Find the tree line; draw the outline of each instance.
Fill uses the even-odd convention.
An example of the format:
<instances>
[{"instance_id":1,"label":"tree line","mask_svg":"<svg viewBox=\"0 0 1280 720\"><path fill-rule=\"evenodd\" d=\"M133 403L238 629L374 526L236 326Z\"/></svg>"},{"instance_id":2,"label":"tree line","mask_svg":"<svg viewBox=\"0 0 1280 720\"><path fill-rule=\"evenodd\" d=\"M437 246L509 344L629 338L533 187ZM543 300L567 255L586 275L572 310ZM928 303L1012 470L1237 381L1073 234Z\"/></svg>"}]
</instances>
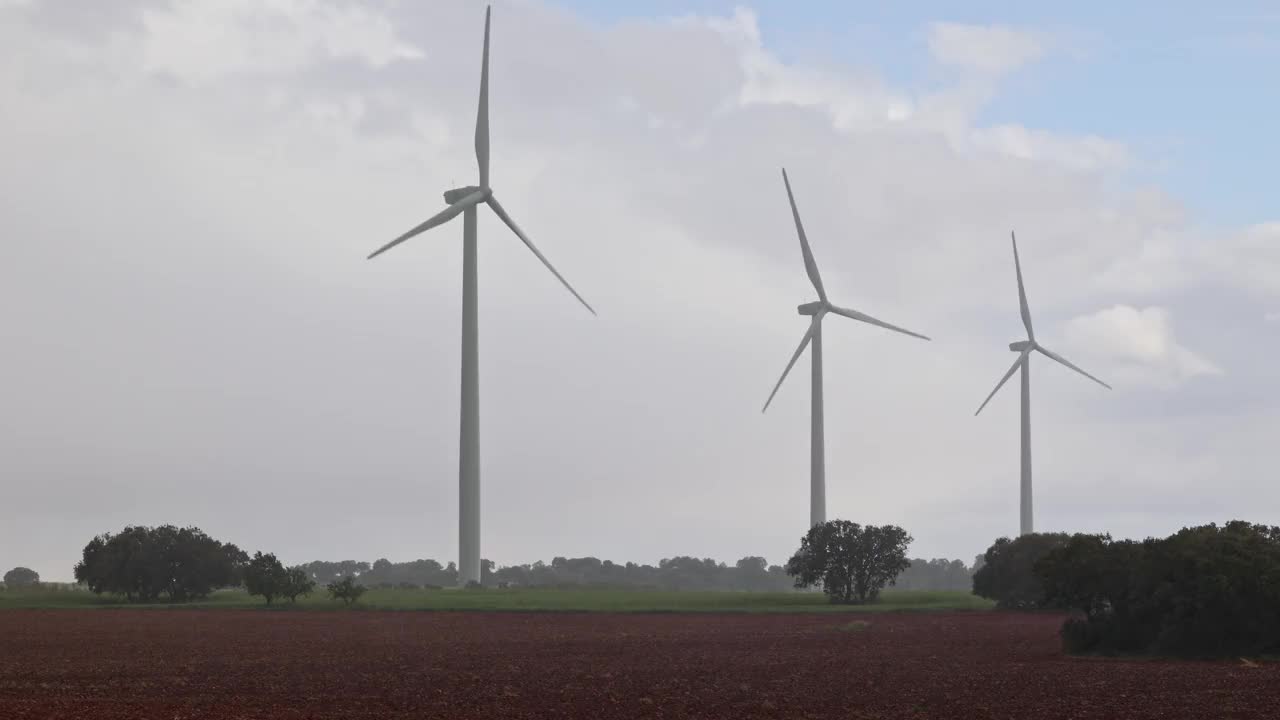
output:
<instances>
[{"instance_id":1,"label":"tree line","mask_svg":"<svg viewBox=\"0 0 1280 720\"><path fill-rule=\"evenodd\" d=\"M709 558L682 556L662 559L657 564L619 563L590 556L574 558L556 556L548 563L543 561L498 567L492 560L482 560L481 585L489 587L578 587L583 586L638 589L778 592L792 590L794 584L784 565L771 564L761 556L745 556L731 565ZM325 583L353 575L369 588L432 588L451 587L459 584L455 562L443 564L429 558L397 563L380 559L372 563L357 561L314 561L300 566L317 582ZM971 588L971 569L959 560L916 558L895 577L899 589L967 591Z\"/></svg>"},{"instance_id":2,"label":"tree line","mask_svg":"<svg viewBox=\"0 0 1280 720\"><path fill-rule=\"evenodd\" d=\"M185 602L207 598L215 589L241 587L271 603L279 599L294 601L320 587L341 587L342 600L357 588L440 588L458 585L457 565L424 559L396 563L384 558L373 561L314 561L287 568L273 553L256 552L252 556L232 543L219 542L196 527L157 526L128 526L118 532L99 535L88 542L74 570L76 581L96 593L118 595L130 602ZM795 573L788 573L788 565L771 564L762 556L746 556L731 565L708 558L683 555L660 560L657 564L618 563L593 557L555 557L549 562L498 566L491 559L482 561L482 585L488 587L591 587L636 589L780 592L796 587ZM969 571L960 560L905 560L905 555L885 581L896 579L901 588L937 590L965 589ZM10 574L15 586L27 580L29 570ZM820 577L807 585L821 584Z\"/></svg>"}]
</instances>

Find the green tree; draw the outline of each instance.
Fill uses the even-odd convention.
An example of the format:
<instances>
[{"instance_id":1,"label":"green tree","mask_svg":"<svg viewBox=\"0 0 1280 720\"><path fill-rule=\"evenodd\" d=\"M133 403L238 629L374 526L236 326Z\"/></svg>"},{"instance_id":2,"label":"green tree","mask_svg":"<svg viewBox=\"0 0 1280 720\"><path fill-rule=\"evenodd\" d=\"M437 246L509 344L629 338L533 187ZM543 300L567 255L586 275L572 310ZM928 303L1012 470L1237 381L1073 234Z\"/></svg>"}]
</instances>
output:
<instances>
[{"instance_id":1,"label":"green tree","mask_svg":"<svg viewBox=\"0 0 1280 720\"><path fill-rule=\"evenodd\" d=\"M303 567L294 567L287 569L281 595L288 598L291 603L296 603L298 598L312 593L317 584Z\"/></svg>"},{"instance_id":2,"label":"green tree","mask_svg":"<svg viewBox=\"0 0 1280 720\"><path fill-rule=\"evenodd\" d=\"M3 575L3 582L6 588L14 588L33 587L38 585L40 580L39 575L37 572L28 568L19 566L12 569Z\"/></svg>"},{"instance_id":3,"label":"green tree","mask_svg":"<svg viewBox=\"0 0 1280 720\"><path fill-rule=\"evenodd\" d=\"M905 553L913 538L899 526L864 526L846 520L834 520L812 527L802 539L800 550L788 561L786 572L793 577L797 589L821 584L832 603L862 603L875 600L886 585L892 585L896 577L911 564Z\"/></svg>"},{"instance_id":4,"label":"green tree","mask_svg":"<svg viewBox=\"0 0 1280 720\"><path fill-rule=\"evenodd\" d=\"M341 580L332 582L327 585L327 589L330 595L331 599L343 601L348 606L357 601L366 590L365 586L356 583L353 577L349 576Z\"/></svg>"},{"instance_id":5,"label":"green tree","mask_svg":"<svg viewBox=\"0 0 1280 720\"><path fill-rule=\"evenodd\" d=\"M1126 568L1115 563L1122 555L1111 551L1113 541L1110 535L1076 534L1048 552L1036 562L1033 569L1040 581L1045 603L1076 610L1091 618L1114 608L1114 602L1125 603L1124 592L1115 593L1125 581Z\"/></svg>"},{"instance_id":6,"label":"green tree","mask_svg":"<svg viewBox=\"0 0 1280 720\"><path fill-rule=\"evenodd\" d=\"M152 602L166 596L170 602L183 602L205 597L215 589L238 584L241 567L249 558L234 545L219 542L195 527L182 528L166 525L157 527L128 526L117 534L105 533L94 538L83 548L82 559L74 568L75 579L94 592L122 595L129 601Z\"/></svg>"},{"instance_id":7,"label":"green tree","mask_svg":"<svg viewBox=\"0 0 1280 720\"><path fill-rule=\"evenodd\" d=\"M769 587L768 564L765 558L757 556L749 556L739 559L736 563L734 569L734 581L735 589L751 591L765 590Z\"/></svg>"},{"instance_id":8,"label":"green tree","mask_svg":"<svg viewBox=\"0 0 1280 720\"><path fill-rule=\"evenodd\" d=\"M1166 538L1141 541L1113 541L1107 536L1076 535L1044 557L1036 566L1048 599L1081 612L1082 616L1066 620L1061 633L1067 651L1135 652L1200 656L1264 655L1280 652L1280 528L1234 521L1219 526L1212 524L1182 530Z\"/></svg>"},{"instance_id":9,"label":"green tree","mask_svg":"<svg viewBox=\"0 0 1280 720\"><path fill-rule=\"evenodd\" d=\"M274 554L269 553L265 554L259 551L255 553L253 557L243 571L243 578L246 591L253 596L263 596L269 606L275 598L286 596L289 589L290 574L279 561Z\"/></svg>"},{"instance_id":10,"label":"green tree","mask_svg":"<svg viewBox=\"0 0 1280 720\"><path fill-rule=\"evenodd\" d=\"M1054 602L1047 604L1041 578L1035 572L1035 565L1052 550L1066 543L1069 536L1064 533L1032 533L1013 539L1001 537L984 553L982 566L973 575L972 585L973 593L996 601L998 608L1027 610L1053 606Z\"/></svg>"}]
</instances>

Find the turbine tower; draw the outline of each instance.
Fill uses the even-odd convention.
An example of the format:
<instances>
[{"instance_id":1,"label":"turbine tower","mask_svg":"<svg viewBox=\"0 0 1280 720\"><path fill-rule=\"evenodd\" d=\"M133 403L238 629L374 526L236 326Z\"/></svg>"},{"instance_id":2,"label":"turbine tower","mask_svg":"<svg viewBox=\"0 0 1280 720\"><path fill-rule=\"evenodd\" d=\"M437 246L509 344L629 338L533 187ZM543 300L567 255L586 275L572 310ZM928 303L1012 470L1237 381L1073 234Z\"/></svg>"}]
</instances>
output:
<instances>
[{"instance_id":1,"label":"turbine tower","mask_svg":"<svg viewBox=\"0 0 1280 720\"><path fill-rule=\"evenodd\" d=\"M822 320L827 313L832 313L929 341L926 336L892 325L855 310L835 306L829 302L799 215L786 171L782 169L783 178L800 242L806 272L818 295L818 300L798 306L799 314L811 317L809 327L762 409L762 413L766 411L773 398L806 346L812 342L811 401L811 483L810 526L826 523L822 343Z\"/></svg>"},{"instance_id":2,"label":"turbine tower","mask_svg":"<svg viewBox=\"0 0 1280 720\"><path fill-rule=\"evenodd\" d=\"M1027 334L1027 339L1010 343L1009 350L1020 353L1018 357L975 413L976 417L1017 369L1021 371L1021 468L1020 491L1020 535L1033 534L1031 444L1030 429L1030 353L1036 351L1081 374L1108 389L1112 387L1047 348L1036 341L1020 266L1015 235L1011 233L1022 321Z\"/></svg>"},{"instance_id":3,"label":"turbine tower","mask_svg":"<svg viewBox=\"0 0 1280 720\"><path fill-rule=\"evenodd\" d=\"M369 255L371 259L407 240L463 214L463 275L459 507L459 584L464 586L471 581L480 582L480 496L478 366L477 265L477 206L484 202L494 212L564 286L594 315L594 311L542 254L499 203L490 185L489 161L488 72L489 58L490 8L486 8L479 100L475 138L475 147L479 170L479 185L453 189L443 193L447 208Z\"/></svg>"}]
</instances>

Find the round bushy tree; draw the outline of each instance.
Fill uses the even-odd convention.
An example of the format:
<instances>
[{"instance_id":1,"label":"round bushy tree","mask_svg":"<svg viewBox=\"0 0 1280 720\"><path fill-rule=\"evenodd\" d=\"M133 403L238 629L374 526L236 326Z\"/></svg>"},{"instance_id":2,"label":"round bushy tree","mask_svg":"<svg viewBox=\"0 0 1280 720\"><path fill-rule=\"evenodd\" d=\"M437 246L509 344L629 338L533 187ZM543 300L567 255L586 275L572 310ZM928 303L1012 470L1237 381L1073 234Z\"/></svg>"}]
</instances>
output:
<instances>
[{"instance_id":1,"label":"round bushy tree","mask_svg":"<svg viewBox=\"0 0 1280 720\"><path fill-rule=\"evenodd\" d=\"M108 533L95 537L83 549L82 560L74 567L75 578L94 592L122 595L130 601L151 602L166 596L172 602L183 602L204 597L217 588L238 584L241 565L249 558L233 544L219 542L194 527L183 528L167 525L156 527L130 526L115 534Z\"/></svg>"},{"instance_id":2,"label":"round bushy tree","mask_svg":"<svg viewBox=\"0 0 1280 720\"><path fill-rule=\"evenodd\" d=\"M16 588L33 587L39 584L40 578L37 572L29 568L19 566L12 569L3 576L3 583L8 588Z\"/></svg>"},{"instance_id":3,"label":"round bushy tree","mask_svg":"<svg viewBox=\"0 0 1280 720\"><path fill-rule=\"evenodd\" d=\"M833 603L861 603L875 600L886 585L892 585L896 577L911 564L905 553L913 538L899 526L863 526L846 520L833 520L812 527L802 539L800 549L788 562L786 570L795 580L795 586L799 588L820 585Z\"/></svg>"},{"instance_id":4,"label":"round bushy tree","mask_svg":"<svg viewBox=\"0 0 1280 720\"><path fill-rule=\"evenodd\" d=\"M265 554L258 551L243 570L243 578L246 591L253 596L263 596L269 606L276 597L286 596L291 579L290 574L272 553Z\"/></svg>"}]
</instances>

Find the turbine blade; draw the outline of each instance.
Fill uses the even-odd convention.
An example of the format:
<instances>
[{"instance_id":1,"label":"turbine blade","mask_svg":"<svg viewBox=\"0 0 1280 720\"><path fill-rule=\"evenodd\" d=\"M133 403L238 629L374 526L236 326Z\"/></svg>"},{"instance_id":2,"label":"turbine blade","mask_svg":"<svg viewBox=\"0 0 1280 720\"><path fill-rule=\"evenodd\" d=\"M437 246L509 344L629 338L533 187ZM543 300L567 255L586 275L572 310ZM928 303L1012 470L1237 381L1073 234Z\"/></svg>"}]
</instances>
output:
<instances>
[{"instance_id":1,"label":"turbine blade","mask_svg":"<svg viewBox=\"0 0 1280 720\"><path fill-rule=\"evenodd\" d=\"M1069 368L1081 374L1108 389L1112 389L1111 386L1085 371L1067 360L1063 357L1044 347L1037 344L1034 348L1048 357Z\"/></svg>"},{"instance_id":2,"label":"turbine blade","mask_svg":"<svg viewBox=\"0 0 1280 720\"><path fill-rule=\"evenodd\" d=\"M785 185L791 209L801 245L805 269L821 301L826 302L827 298L820 275L803 227L785 168L782 171Z\"/></svg>"},{"instance_id":3,"label":"turbine blade","mask_svg":"<svg viewBox=\"0 0 1280 720\"><path fill-rule=\"evenodd\" d=\"M1011 231L1011 235L1015 260L1015 266L1017 277L1021 317L1029 340L1034 341L1034 334L1030 312L1025 290L1016 243L1016 235Z\"/></svg>"},{"instance_id":4,"label":"turbine blade","mask_svg":"<svg viewBox=\"0 0 1280 720\"><path fill-rule=\"evenodd\" d=\"M485 194L482 190L468 195L439 213L369 255L367 259L372 259L403 242L434 227L444 224L468 208L473 206L484 200Z\"/></svg>"},{"instance_id":5,"label":"turbine blade","mask_svg":"<svg viewBox=\"0 0 1280 720\"><path fill-rule=\"evenodd\" d=\"M975 413L975 416L981 413L981 412L1003 385L1007 382L1030 352L1030 348L1020 353L1018 357L1010 368L983 402Z\"/></svg>"},{"instance_id":6,"label":"turbine blade","mask_svg":"<svg viewBox=\"0 0 1280 720\"><path fill-rule=\"evenodd\" d=\"M479 168L480 186L483 190L489 188L489 167L490 163L489 130L489 92L488 87L489 65L490 29L491 7L486 7L486 12L479 102L475 136L475 148Z\"/></svg>"},{"instance_id":7,"label":"turbine blade","mask_svg":"<svg viewBox=\"0 0 1280 720\"><path fill-rule=\"evenodd\" d=\"M833 313L864 322L907 335L926 340L932 340L929 337L882 321L870 316L855 310L829 305L827 306Z\"/></svg>"},{"instance_id":8,"label":"turbine blade","mask_svg":"<svg viewBox=\"0 0 1280 720\"><path fill-rule=\"evenodd\" d=\"M819 316L815 315L811 321L810 326L804 335L799 345L787 365L765 404L762 409L762 413L765 412L785 379L803 351L810 342L815 331L818 322L820 322Z\"/></svg>"},{"instance_id":9,"label":"turbine blade","mask_svg":"<svg viewBox=\"0 0 1280 720\"><path fill-rule=\"evenodd\" d=\"M549 262L525 234L521 230L501 205L495 196L489 195L488 204L495 213L526 245L544 265L574 296L585 307L594 315L598 314Z\"/></svg>"}]
</instances>

